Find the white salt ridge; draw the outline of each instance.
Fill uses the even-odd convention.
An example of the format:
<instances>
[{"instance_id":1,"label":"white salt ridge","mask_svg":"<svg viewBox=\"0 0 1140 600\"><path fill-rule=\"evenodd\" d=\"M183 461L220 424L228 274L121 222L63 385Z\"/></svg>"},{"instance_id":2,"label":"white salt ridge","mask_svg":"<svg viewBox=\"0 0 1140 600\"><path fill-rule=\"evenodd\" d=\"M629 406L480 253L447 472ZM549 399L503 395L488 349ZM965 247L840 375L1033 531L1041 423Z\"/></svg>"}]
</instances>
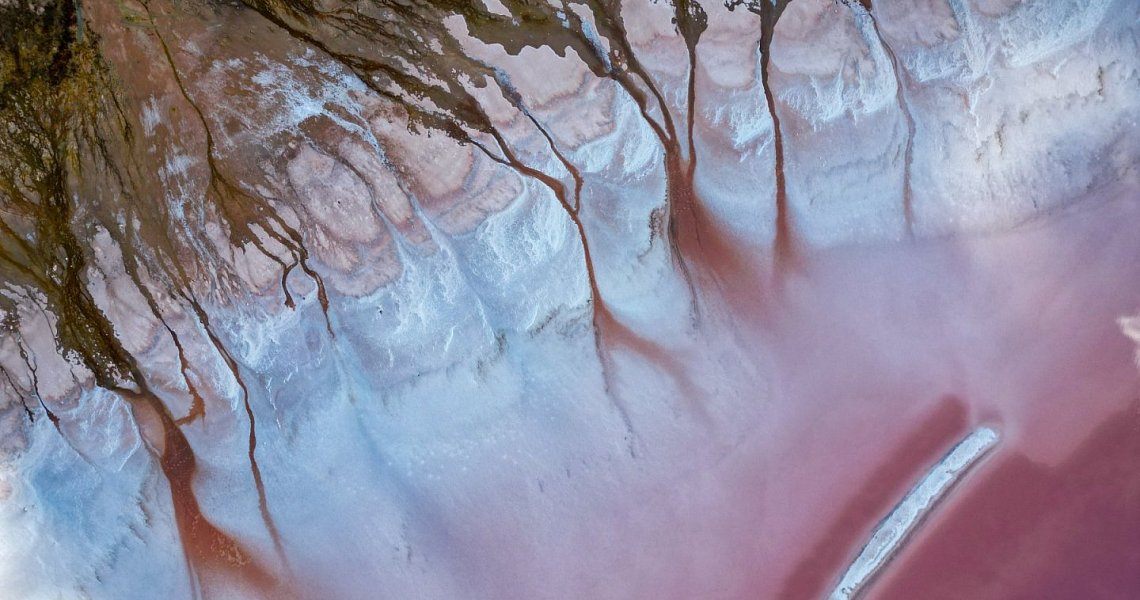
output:
<instances>
[{"instance_id":1,"label":"white salt ridge","mask_svg":"<svg viewBox=\"0 0 1140 600\"><path fill-rule=\"evenodd\" d=\"M1138 345L1135 357L1137 365L1140 366L1140 315L1130 317L1123 317L1118 319L1118 323L1125 335Z\"/></svg>"},{"instance_id":2,"label":"white salt ridge","mask_svg":"<svg viewBox=\"0 0 1140 600\"><path fill-rule=\"evenodd\" d=\"M578 165L582 174L608 172L616 162L622 166L622 174L628 176L641 176L654 165L660 164L663 155L663 151L649 124L645 122L632 98L622 89L614 98L614 129L609 135L589 142L567 153L572 162Z\"/></svg>"},{"instance_id":3,"label":"white salt ridge","mask_svg":"<svg viewBox=\"0 0 1140 600\"><path fill-rule=\"evenodd\" d=\"M739 153L738 160L742 162L759 156L773 138L772 132L773 128L761 82L761 54L758 47L754 54L754 84L744 88L726 90L718 103L705 109L712 124L722 127L729 133L733 149Z\"/></svg>"},{"instance_id":4,"label":"white salt ridge","mask_svg":"<svg viewBox=\"0 0 1140 600\"><path fill-rule=\"evenodd\" d=\"M155 98L151 97L142 105L142 112L140 120L144 130L144 134L148 137L152 136L156 129L157 125L163 122L163 116Z\"/></svg>"},{"instance_id":5,"label":"white salt ridge","mask_svg":"<svg viewBox=\"0 0 1140 600\"><path fill-rule=\"evenodd\" d=\"M945 79L965 84L976 81L985 75L994 52L980 31L971 7L963 0L947 0L959 32L959 36L946 44L924 49L902 56L902 61L916 82L925 82Z\"/></svg>"},{"instance_id":6,"label":"white salt ridge","mask_svg":"<svg viewBox=\"0 0 1140 600\"><path fill-rule=\"evenodd\" d=\"M869 72L860 72L858 60L851 59L851 65L857 72L852 81L846 74L847 65L839 69L831 80L823 80L809 76L808 86L795 86L780 95L782 100L818 127L823 124L849 115L853 119L858 120L861 116L874 113L892 104L896 95L897 87L890 61L875 30L871 17L861 6L855 9L855 25L869 53L873 69Z\"/></svg>"},{"instance_id":7,"label":"white salt ridge","mask_svg":"<svg viewBox=\"0 0 1140 600\"><path fill-rule=\"evenodd\" d=\"M880 524L830 596L828 600L846 600L854 597L885 565L952 486L956 484L975 463L997 444L1000 435L993 429L983 426L973 431L957 445L938 463L921 480Z\"/></svg>"},{"instance_id":8,"label":"white salt ridge","mask_svg":"<svg viewBox=\"0 0 1140 600\"><path fill-rule=\"evenodd\" d=\"M1085 39L1096 29L1107 13L1113 0L1064 0L1051 2L1031 2L1022 4L999 23L1003 39L1002 50L1010 65L1017 67L1028 65L1060 52Z\"/></svg>"}]
</instances>

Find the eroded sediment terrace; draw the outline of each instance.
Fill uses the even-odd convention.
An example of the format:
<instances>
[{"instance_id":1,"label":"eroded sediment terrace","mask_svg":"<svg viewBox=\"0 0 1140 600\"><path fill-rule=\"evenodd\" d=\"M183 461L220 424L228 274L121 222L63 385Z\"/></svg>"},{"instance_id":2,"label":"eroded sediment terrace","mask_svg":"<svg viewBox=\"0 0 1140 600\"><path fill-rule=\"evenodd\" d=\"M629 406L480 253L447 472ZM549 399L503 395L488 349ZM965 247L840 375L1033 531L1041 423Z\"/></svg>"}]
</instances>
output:
<instances>
[{"instance_id":1,"label":"eroded sediment terrace","mask_svg":"<svg viewBox=\"0 0 1140 600\"><path fill-rule=\"evenodd\" d=\"M1140 6L1130 1L818 0L718 2L629 0L440 2L256 0L219 2L0 0L0 301L0 596L7 598L679 598L1125 598L1140 593L1140 384L1135 353L1140 320Z\"/></svg>"}]
</instances>

